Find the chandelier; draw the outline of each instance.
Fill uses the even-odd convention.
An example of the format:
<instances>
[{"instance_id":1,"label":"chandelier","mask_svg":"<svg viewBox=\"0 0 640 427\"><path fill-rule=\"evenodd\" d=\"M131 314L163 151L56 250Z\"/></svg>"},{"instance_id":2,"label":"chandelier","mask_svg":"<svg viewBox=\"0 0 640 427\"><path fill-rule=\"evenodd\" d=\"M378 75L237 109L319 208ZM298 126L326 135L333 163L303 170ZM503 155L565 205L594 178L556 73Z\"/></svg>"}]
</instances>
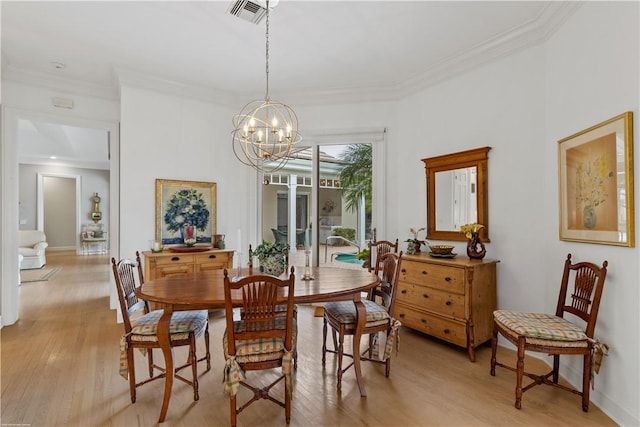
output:
<instances>
[{"instance_id":1,"label":"chandelier","mask_svg":"<svg viewBox=\"0 0 640 427\"><path fill-rule=\"evenodd\" d=\"M271 100L269 94L269 0L266 0L266 90L264 99L251 101L243 107L239 114L235 115L233 119L234 130L232 132L234 153L238 160L244 164L252 167L261 172L270 173L282 169L287 163L293 146L301 140L301 136L298 132L298 119L292 108L282 102Z\"/></svg>"}]
</instances>

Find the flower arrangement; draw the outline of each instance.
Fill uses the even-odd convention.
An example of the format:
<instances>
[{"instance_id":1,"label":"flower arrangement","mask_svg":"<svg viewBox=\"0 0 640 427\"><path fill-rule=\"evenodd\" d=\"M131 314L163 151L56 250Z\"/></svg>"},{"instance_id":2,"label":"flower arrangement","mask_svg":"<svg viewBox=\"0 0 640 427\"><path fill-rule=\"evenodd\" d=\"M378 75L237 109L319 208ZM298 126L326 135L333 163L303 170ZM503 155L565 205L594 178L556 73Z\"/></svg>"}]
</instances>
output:
<instances>
[{"instance_id":1,"label":"flower arrangement","mask_svg":"<svg viewBox=\"0 0 640 427\"><path fill-rule=\"evenodd\" d=\"M476 223L472 223L470 224L465 224L461 226L460 231L465 235L467 239L471 239L473 234L479 233L477 232L484 227L484 225Z\"/></svg>"},{"instance_id":2,"label":"flower arrangement","mask_svg":"<svg viewBox=\"0 0 640 427\"><path fill-rule=\"evenodd\" d=\"M608 165L606 156L602 155L591 160L582 160L578 162L575 174L575 186L576 200L586 206L596 206L605 202L608 195L606 185L608 180L614 177L613 172Z\"/></svg>"},{"instance_id":3,"label":"flower arrangement","mask_svg":"<svg viewBox=\"0 0 640 427\"><path fill-rule=\"evenodd\" d=\"M261 262L265 259L270 256L277 255L285 255L289 252L289 247L288 243L280 242L274 242L264 241L256 247L253 251L253 255L257 257Z\"/></svg>"},{"instance_id":4,"label":"flower arrangement","mask_svg":"<svg viewBox=\"0 0 640 427\"><path fill-rule=\"evenodd\" d=\"M193 225L198 229L204 231L209 223L210 213L202 194L202 193L195 189L183 189L176 192L169 198L164 218L168 231L177 232L185 225Z\"/></svg>"},{"instance_id":5,"label":"flower arrangement","mask_svg":"<svg viewBox=\"0 0 640 427\"><path fill-rule=\"evenodd\" d=\"M289 244L282 242L273 242L264 241L257 246L251 255L258 257L260 264L260 271L264 273L276 276L280 276L286 269L288 258Z\"/></svg>"}]
</instances>

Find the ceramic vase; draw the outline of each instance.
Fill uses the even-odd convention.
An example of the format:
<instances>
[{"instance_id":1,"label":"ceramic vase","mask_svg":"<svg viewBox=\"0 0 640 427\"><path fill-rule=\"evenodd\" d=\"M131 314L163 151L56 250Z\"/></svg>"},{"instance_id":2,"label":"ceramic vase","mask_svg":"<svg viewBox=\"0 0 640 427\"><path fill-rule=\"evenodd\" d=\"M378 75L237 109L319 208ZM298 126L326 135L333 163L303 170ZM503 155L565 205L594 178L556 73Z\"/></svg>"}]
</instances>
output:
<instances>
[{"instance_id":1,"label":"ceramic vase","mask_svg":"<svg viewBox=\"0 0 640 427\"><path fill-rule=\"evenodd\" d=\"M271 255L263 258L259 258L260 264L260 271L266 274L276 276L280 276L284 272L286 268L286 263L284 255Z\"/></svg>"},{"instance_id":2,"label":"ceramic vase","mask_svg":"<svg viewBox=\"0 0 640 427\"><path fill-rule=\"evenodd\" d=\"M467 254L470 259L481 259L485 257L486 251L485 247L480 238L478 233L472 233L472 237L468 240L467 249Z\"/></svg>"}]
</instances>

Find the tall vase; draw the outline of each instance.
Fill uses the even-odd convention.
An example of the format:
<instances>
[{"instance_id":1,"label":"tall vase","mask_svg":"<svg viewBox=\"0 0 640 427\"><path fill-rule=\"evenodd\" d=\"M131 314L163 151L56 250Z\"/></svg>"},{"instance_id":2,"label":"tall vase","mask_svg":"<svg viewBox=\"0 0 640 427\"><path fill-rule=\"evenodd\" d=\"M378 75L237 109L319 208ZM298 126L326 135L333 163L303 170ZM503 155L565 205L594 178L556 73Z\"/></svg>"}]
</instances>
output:
<instances>
[{"instance_id":1,"label":"tall vase","mask_svg":"<svg viewBox=\"0 0 640 427\"><path fill-rule=\"evenodd\" d=\"M476 231L476 233L472 233L472 237L468 240L467 249L467 254L470 259L482 259L486 254L486 250L484 245L480 239L479 235Z\"/></svg>"},{"instance_id":2,"label":"tall vase","mask_svg":"<svg viewBox=\"0 0 640 427\"><path fill-rule=\"evenodd\" d=\"M597 220L595 209L592 205L585 205L583 209L583 224L585 228L590 229L594 228L596 224Z\"/></svg>"},{"instance_id":3,"label":"tall vase","mask_svg":"<svg viewBox=\"0 0 640 427\"><path fill-rule=\"evenodd\" d=\"M194 245L197 241L196 228L195 226L189 224L185 224L182 228L181 231L183 242L185 245L190 247Z\"/></svg>"}]
</instances>

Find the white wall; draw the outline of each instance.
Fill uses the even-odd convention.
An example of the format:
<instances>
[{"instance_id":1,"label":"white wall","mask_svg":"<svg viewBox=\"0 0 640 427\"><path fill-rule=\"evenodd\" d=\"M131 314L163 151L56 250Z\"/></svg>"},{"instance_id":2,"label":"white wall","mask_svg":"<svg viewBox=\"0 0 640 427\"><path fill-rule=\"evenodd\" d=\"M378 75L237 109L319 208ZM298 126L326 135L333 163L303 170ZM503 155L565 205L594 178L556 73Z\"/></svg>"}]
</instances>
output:
<instances>
[{"instance_id":1,"label":"white wall","mask_svg":"<svg viewBox=\"0 0 640 427\"><path fill-rule=\"evenodd\" d=\"M231 119L234 113L230 109L199 101L126 86L121 87L121 180L123 184L120 189L121 217L121 257L135 257L135 251L148 250L148 240L155 238L155 179L168 179L217 182L217 234L226 234L225 241L228 249L236 249L237 229L249 230L249 219L255 217L255 189L253 185L251 169L240 164L235 158L231 149Z\"/></svg>"},{"instance_id":2,"label":"white wall","mask_svg":"<svg viewBox=\"0 0 640 427\"><path fill-rule=\"evenodd\" d=\"M636 246L640 243L638 231L640 224L639 136L640 52L640 35L639 24L640 2L586 2L552 38L547 45L545 76L545 138L543 174L544 199L548 202L544 223L549 225L542 238L551 244L546 247L547 257L557 259L571 252L577 260L608 260L609 267L595 336L610 345L610 351L596 380L596 387L591 398L617 421L624 425L639 425L640 349L639 317L640 297L639 249L557 241L558 220L557 161L557 140L575 133L626 111L632 111L634 115L635 210ZM552 271L546 274L547 304L551 304L554 285ZM569 377L576 381L580 366L577 360L571 360Z\"/></svg>"}]
</instances>

